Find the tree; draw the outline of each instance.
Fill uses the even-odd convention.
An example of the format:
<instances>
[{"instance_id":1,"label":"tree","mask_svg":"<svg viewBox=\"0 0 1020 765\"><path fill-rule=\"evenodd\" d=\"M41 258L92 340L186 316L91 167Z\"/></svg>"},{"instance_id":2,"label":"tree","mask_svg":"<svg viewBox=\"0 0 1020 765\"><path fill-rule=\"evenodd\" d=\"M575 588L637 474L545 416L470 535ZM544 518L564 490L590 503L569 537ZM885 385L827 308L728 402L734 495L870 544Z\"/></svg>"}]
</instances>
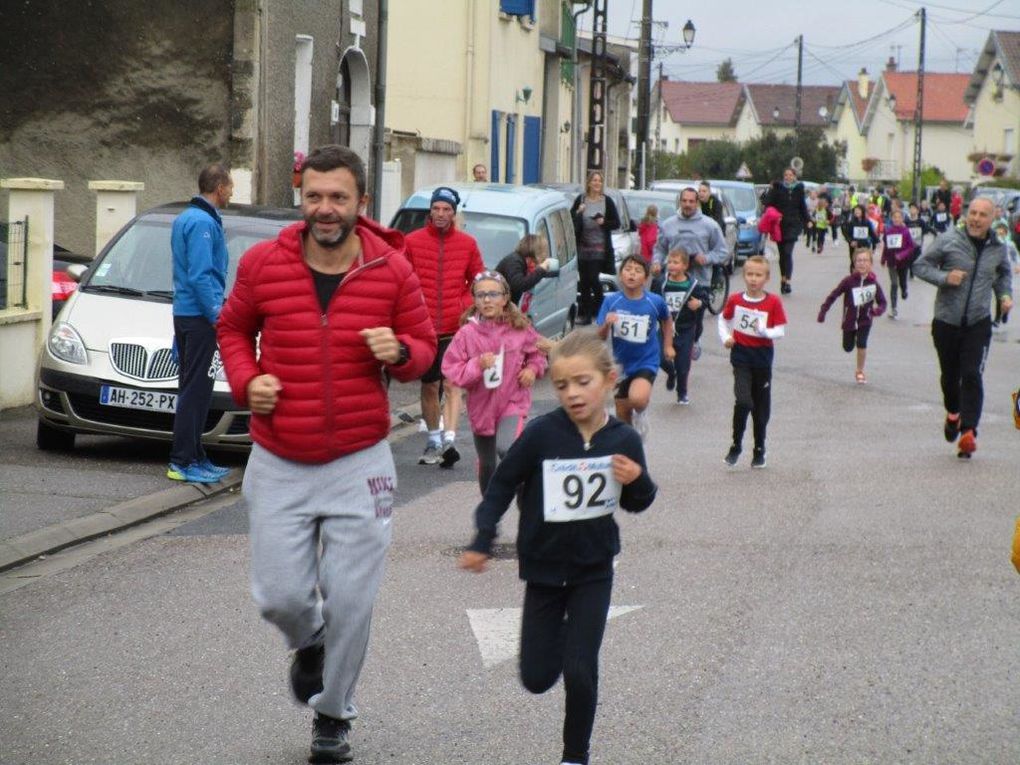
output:
<instances>
[{"instance_id":1,"label":"tree","mask_svg":"<svg viewBox=\"0 0 1020 765\"><path fill-rule=\"evenodd\" d=\"M716 75L718 82L737 82L737 76L734 70L733 63L731 58L725 58L718 67Z\"/></svg>"},{"instance_id":2,"label":"tree","mask_svg":"<svg viewBox=\"0 0 1020 765\"><path fill-rule=\"evenodd\" d=\"M775 132L768 130L760 137L747 142L742 147L743 159L748 165L756 182L764 183L782 178L783 172L790 164L793 157L798 156L804 160L802 178L820 182L835 179L838 150L826 142L821 128L802 128L795 134L788 134L780 138Z\"/></svg>"}]
</instances>

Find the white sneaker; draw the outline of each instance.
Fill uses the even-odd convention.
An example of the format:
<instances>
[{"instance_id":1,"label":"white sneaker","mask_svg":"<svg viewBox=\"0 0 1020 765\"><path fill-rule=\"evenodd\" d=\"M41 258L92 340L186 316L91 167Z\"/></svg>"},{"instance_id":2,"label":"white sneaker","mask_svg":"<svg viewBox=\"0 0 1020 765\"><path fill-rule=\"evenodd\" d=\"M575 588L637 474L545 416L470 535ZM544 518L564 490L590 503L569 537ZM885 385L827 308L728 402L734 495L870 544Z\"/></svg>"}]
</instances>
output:
<instances>
[{"instance_id":1,"label":"white sneaker","mask_svg":"<svg viewBox=\"0 0 1020 765\"><path fill-rule=\"evenodd\" d=\"M646 440L649 430L649 426L647 410L643 410L639 411L635 410L632 416L632 426L638 433L643 441Z\"/></svg>"}]
</instances>

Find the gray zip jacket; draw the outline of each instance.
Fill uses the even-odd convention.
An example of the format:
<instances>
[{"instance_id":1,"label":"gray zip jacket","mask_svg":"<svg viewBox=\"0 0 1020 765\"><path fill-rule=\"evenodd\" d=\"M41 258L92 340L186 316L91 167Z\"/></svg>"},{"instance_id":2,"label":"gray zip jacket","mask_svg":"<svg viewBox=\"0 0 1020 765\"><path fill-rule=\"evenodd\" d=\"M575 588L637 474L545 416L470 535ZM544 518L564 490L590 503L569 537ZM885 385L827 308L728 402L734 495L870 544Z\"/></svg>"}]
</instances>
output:
<instances>
[{"instance_id":1,"label":"gray zip jacket","mask_svg":"<svg viewBox=\"0 0 1020 765\"><path fill-rule=\"evenodd\" d=\"M678 247L683 247L690 257L689 273L706 285L711 283L712 265L721 265L727 263L730 257L725 239L719 226L712 218L703 215L699 209L689 218L684 218L679 212L660 223L659 235L653 251L654 262L665 268L666 257L668 252ZM699 254L706 254L709 264L703 266L696 263L693 258Z\"/></svg>"},{"instance_id":2,"label":"gray zip jacket","mask_svg":"<svg viewBox=\"0 0 1020 765\"><path fill-rule=\"evenodd\" d=\"M964 229L952 228L938 237L934 242L913 265L914 275L938 287L934 309L934 319L956 326L972 325L990 316L990 305L993 292L996 299L1012 295L1010 265L1006 248L993 234L980 255ZM948 285L946 281L949 270L961 269L968 274L959 286ZM965 305L967 318L964 323Z\"/></svg>"}]
</instances>

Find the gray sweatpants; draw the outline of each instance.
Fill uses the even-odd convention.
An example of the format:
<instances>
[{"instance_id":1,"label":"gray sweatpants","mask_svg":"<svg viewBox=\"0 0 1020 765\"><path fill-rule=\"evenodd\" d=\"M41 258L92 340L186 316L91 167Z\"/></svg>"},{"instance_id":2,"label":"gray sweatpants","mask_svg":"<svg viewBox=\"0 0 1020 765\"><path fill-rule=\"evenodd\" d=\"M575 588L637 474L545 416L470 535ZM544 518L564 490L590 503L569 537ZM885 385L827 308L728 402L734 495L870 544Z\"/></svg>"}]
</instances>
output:
<instances>
[{"instance_id":1,"label":"gray sweatpants","mask_svg":"<svg viewBox=\"0 0 1020 765\"><path fill-rule=\"evenodd\" d=\"M281 629L291 650L322 642L326 648L322 692L312 697L309 704L317 711L336 718L353 719L357 714L353 696L367 650L374 601L383 576L385 556L391 537L391 516L397 480L389 443L383 440L371 447L324 464L306 464L283 459L256 444L252 449L243 480L243 493L249 507L252 595L263 617Z\"/></svg>"}]
</instances>

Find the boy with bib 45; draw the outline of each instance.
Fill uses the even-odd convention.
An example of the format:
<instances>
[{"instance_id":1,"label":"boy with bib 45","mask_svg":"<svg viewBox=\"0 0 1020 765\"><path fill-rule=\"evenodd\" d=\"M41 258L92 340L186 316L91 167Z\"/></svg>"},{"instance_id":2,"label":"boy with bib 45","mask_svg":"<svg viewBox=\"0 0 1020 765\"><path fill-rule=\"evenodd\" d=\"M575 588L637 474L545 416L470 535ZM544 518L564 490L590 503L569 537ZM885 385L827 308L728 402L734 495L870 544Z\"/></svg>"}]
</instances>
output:
<instances>
[{"instance_id":1,"label":"boy with bib 45","mask_svg":"<svg viewBox=\"0 0 1020 765\"><path fill-rule=\"evenodd\" d=\"M672 323L670 313L662 296L645 290L645 284L651 268L639 255L629 255L622 260L619 269L619 281L622 290L605 297L597 319L599 337L604 339L612 333L613 356L623 370L623 377L619 382L615 396L617 417L634 427L643 438L647 437L648 428L647 409L656 374L660 366L661 355L672 362L676 356L672 341Z\"/></svg>"},{"instance_id":2,"label":"boy with bib 45","mask_svg":"<svg viewBox=\"0 0 1020 765\"><path fill-rule=\"evenodd\" d=\"M733 413L733 436L732 445L724 459L729 466L735 465L742 450L742 441L748 416L753 418L754 447L751 466L757 468L766 468L766 429L770 417L772 364L774 353L774 340L784 335L787 321L782 301L779 296L766 292L764 287L769 278L769 263L763 256L751 256L744 264L743 275L746 288L744 292L731 295L718 318L719 334L724 346L730 350L734 376L735 403Z\"/></svg>"},{"instance_id":3,"label":"boy with bib 45","mask_svg":"<svg viewBox=\"0 0 1020 765\"><path fill-rule=\"evenodd\" d=\"M522 684L532 693L545 693L563 676L566 697L561 765L588 765L590 741L597 704L598 659L609 608L614 571L613 560L620 550L620 535L613 513L618 509L636 513L649 508L658 490L647 470L641 440L632 428L607 414L604 403L618 376L606 344L592 331L574 331L552 349L550 356L550 376L561 407L530 422L499 464L475 512L476 536L458 562L461 568L481 574L486 569L499 521L518 492L520 513L517 535L519 575L526 582L519 659Z\"/></svg>"}]
</instances>

